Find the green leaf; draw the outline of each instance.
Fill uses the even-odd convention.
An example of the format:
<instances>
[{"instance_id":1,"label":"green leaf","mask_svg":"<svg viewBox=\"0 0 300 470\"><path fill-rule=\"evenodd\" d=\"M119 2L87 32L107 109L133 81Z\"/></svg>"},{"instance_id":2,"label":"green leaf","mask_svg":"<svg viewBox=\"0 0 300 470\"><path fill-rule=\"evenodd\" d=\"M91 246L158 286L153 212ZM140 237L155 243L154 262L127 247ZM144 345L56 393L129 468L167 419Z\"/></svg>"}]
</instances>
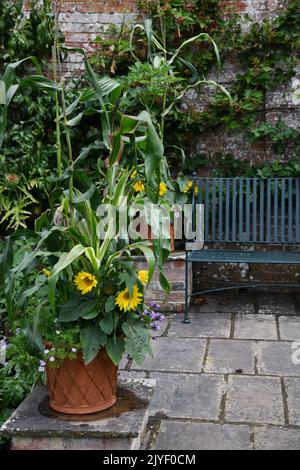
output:
<instances>
[{"instance_id":1,"label":"green leaf","mask_svg":"<svg viewBox=\"0 0 300 470\"><path fill-rule=\"evenodd\" d=\"M95 315L88 318L94 318L98 313L97 305L97 301L93 299L86 300L83 295L82 297L78 295L70 300L66 304L59 306L59 321L64 322L70 322L78 320L81 317L87 319L86 316Z\"/></svg>"},{"instance_id":2,"label":"green leaf","mask_svg":"<svg viewBox=\"0 0 300 470\"><path fill-rule=\"evenodd\" d=\"M24 303L28 297L30 297L36 292L41 289L42 285L43 284L37 284L33 286L33 287L26 290L23 290L18 297L16 302L16 306L21 309L23 307Z\"/></svg>"},{"instance_id":3,"label":"green leaf","mask_svg":"<svg viewBox=\"0 0 300 470\"><path fill-rule=\"evenodd\" d=\"M4 281L5 277L10 269L11 269L13 261L13 241L11 237L8 237L6 241L5 247L2 255L0 259L0 283Z\"/></svg>"},{"instance_id":4,"label":"green leaf","mask_svg":"<svg viewBox=\"0 0 300 470\"><path fill-rule=\"evenodd\" d=\"M108 339L106 343L106 351L108 355L116 366L118 366L122 359L123 355L125 351L124 340L123 338L114 336L114 337Z\"/></svg>"},{"instance_id":5,"label":"green leaf","mask_svg":"<svg viewBox=\"0 0 300 470\"><path fill-rule=\"evenodd\" d=\"M72 248L70 252L66 253L62 253L62 254L59 260L54 266L52 272L52 277L56 276L56 275L67 267L71 264L80 256L87 250L87 248L82 246L80 243Z\"/></svg>"},{"instance_id":6,"label":"green leaf","mask_svg":"<svg viewBox=\"0 0 300 470\"><path fill-rule=\"evenodd\" d=\"M84 362L87 366L97 355L101 346L104 346L106 342L106 336L101 330L99 326L93 325L89 325L83 328L82 327L80 334L80 338L82 349Z\"/></svg>"},{"instance_id":7,"label":"green leaf","mask_svg":"<svg viewBox=\"0 0 300 470\"><path fill-rule=\"evenodd\" d=\"M148 128L146 143L145 158L145 174L148 181L150 181L153 179L153 175L156 174L158 179L160 179L160 164L164 157L164 147L162 142L158 135L154 126L151 118L148 112L144 111L138 115L138 119L146 123Z\"/></svg>"},{"instance_id":8,"label":"green leaf","mask_svg":"<svg viewBox=\"0 0 300 470\"><path fill-rule=\"evenodd\" d=\"M99 313L98 310L94 310L96 311L93 311L87 314L83 315L81 315L83 319L88 320L93 319L97 317Z\"/></svg>"},{"instance_id":9,"label":"green leaf","mask_svg":"<svg viewBox=\"0 0 300 470\"><path fill-rule=\"evenodd\" d=\"M123 324L122 329L125 335L125 349L128 354L140 365L142 365L144 361L147 354L152 354L150 342L150 336L148 328L144 325L138 320L129 320Z\"/></svg>"},{"instance_id":10,"label":"green leaf","mask_svg":"<svg viewBox=\"0 0 300 470\"><path fill-rule=\"evenodd\" d=\"M26 86L35 89L45 91L53 90L60 91L60 87L53 81L46 77L41 75L31 75L21 80L21 86Z\"/></svg>"},{"instance_id":11,"label":"green leaf","mask_svg":"<svg viewBox=\"0 0 300 470\"><path fill-rule=\"evenodd\" d=\"M15 85L11 85L7 91L6 96L6 105L7 107L10 103L15 94L19 87L19 85L17 84Z\"/></svg>"},{"instance_id":12,"label":"green leaf","mask_svg":"<svg viewBox=\"0 0 300 470\"><path fill-rule=\"evenodd\" d=\"M115 300L114 296L110 296L107 300L105 304L105 312L108 313L112 312L114 310L115 306Z\"/></svg>"},{"instance_id":13,"label":"green leaf","mask_svg":"<svg viewBox=\"0 0 300 470\"><path fill-rule=\"evenodd\" d=\"M111 334L114 328L114 323L113 316L111 315L109 315L102 319L101 319L99 323L100 327L104 332L105 333L109 335Z\"/></svg>"},{"instance_id":14,"label":"green leaf","mask_svg":"<svg viewBox=\"0 0 300 470\"><path fill-rule=\"evenodd\" d=\"M6 105L6 86L4 81L2 80L0 80L0 105Z\"/></svg>"}]
</instances>

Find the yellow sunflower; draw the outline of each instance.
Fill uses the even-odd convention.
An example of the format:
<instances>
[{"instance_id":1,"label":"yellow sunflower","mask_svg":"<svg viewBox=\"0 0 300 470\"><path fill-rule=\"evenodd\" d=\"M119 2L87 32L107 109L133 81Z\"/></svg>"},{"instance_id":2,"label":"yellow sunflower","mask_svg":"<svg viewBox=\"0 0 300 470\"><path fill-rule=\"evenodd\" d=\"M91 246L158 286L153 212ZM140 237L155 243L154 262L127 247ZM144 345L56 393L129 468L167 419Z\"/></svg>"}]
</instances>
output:
<instances>
[{"instance_id":1,"label":"yellow sunflower","mask_svg":"<svg viewBox=\"0 0 300 470\"><path fill-rule=\"evenodd\" d=\"M133 186L133 187L136 193L137 192L143 192L145 189L145 187L142 181L140 180L138 180Z\"/></svg>"},{"instance_id":2,"label":"yellow sunflower","mask_svg":"<svg viewBox=\"0 0 300 470\"><path fill-rule=\"evenodd\" d=\"M137 285L134 285L133 288L132 296L130 297L129 293L129 289L127 288L120 292L116 298L115 303L115 304L119 306L120 310L136 310L137 306L142 303L142 295L139 291Z\"/></svg>"},{"instance_id":3,"label":"yellow sunflower","mask_svg":"<svg viewBox=\"0 0 300 470\"><path fill-rule=\"evenodd\" d=\"M81 291L82 295L89 293L93 288L97 286L98 282L95 276L87 272L79 272L76 276L74 281L77 287L77 289Z\"/></svg>"},{"instance_id":4,"label":"yellow sunflower","mask_svg":"<svg viewBox=\"0 0 300 470\"><path fill-rule=\"evenodd\" d=\"M42 270L43 274L47 277L50 277L52 275L51 271L45 268Z\"/></svg>"},{"instance_id":5,"label":"yellow sunflower","mask_svg":"<svg viewBox=\"0 0 300 470\"><path fill-rule=\"evenodd\" d=\"M135 178L137 174L137 170L133 170L130 176L131 179Z\"/></svg>"},{"instance_id":6,"label":"yellow sunflower","mask_svg":"<svg viewBox=\"0 0 300 470\"><path fill-rule=\"evenodd\" d=\"M161 182L159 186L159 194L162 198L164 196L168 189L167 190L167 185L163 182Z\"/></svg>"},{"instance_id":7,"label":"yellow sunflower","mask_svg":"<svg viewBox=\"0 0 300 470\"><path fill-rule=\"evenodd\" d=\"M190 182L189 180L184 190L183 191L184 193L188 193L193 186L193 181L190 180Z\"/></svg>"},{"instance_id":8,"label":"yellow sunflower","mask_svg":"<svg viewBox=\"0 0 300 470\"><path fill-rule=\"evenodd\" d=\"M148 271L146 270L142 270L138 271L138 277L141 282L144 286L148 284Z\"/></svg>"}]
</instances>

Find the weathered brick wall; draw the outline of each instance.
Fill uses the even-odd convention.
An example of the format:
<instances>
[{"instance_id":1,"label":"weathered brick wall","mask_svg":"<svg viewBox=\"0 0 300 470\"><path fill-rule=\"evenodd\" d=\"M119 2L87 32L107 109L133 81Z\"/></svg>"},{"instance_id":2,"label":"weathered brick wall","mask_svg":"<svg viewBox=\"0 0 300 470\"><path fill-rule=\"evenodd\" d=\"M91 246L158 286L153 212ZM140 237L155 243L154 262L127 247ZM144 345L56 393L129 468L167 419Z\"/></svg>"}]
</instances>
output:
<instances>
[{"instance_id":1,"label":"weathered brick wall","mask_svg":"<svg viewBox=\"0 0 300 470\"><path fill-rule=\"evenodd\" d=\"M117 24L122 22L124 12L126 12L128 21L134 20L137 12L137 0L56 0L59 16L60 27L65 36L66 45L84 48L87 52L92 52L96 46L95 40L102 28L106 28L112 23ZM195 136L191 141L191 153L199 154L210 152L213 156L216 152L231 153L240 159L250 160L254 163L259 163L276 158L273 151L271 142L266 139L254 144L250 144L245 137L244 132L238 129L229 131L219 126L214 132L214 139L211 138L211 132ZM300 105L295 105L292 101L292 94L299 85L295 79L289 83L267 94L266 103L260 113L259 121L274 124L280 120L295 128L300 128ZM266 18L273 19L285 9L290 0L224 0L221 4L225 15L233 11L239 13L243 27L246 30L249 24L245 19L245 15L260 23ZM200 91L190 90L187 96L187 102L182 106L191 106L200 111L205 109L213 92L207 88ZM63 70L66 78L72 77L82 72L84 68L81 55L77 53L70 53L63 64ZM229 88L238 70L232 57L223 57L225 65L220 81ZM281 156L283 160L289 158L290 153L287 147L285 155ZM212 71L210 78L216 78ZM300 78L300 66L297 77Z\"/></svg>"}]
</instances>

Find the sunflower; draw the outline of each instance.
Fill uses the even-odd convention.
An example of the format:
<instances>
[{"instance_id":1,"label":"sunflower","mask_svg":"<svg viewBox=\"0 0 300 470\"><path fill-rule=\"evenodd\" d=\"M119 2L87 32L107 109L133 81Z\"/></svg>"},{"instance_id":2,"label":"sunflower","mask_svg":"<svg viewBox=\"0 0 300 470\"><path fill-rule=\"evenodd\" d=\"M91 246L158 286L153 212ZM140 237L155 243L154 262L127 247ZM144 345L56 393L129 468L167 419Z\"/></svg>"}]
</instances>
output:
<instances>
[{"instance_id":1,"label":"sunflower","mask_svg":"<svg viewBox=\"0 0 300 470\"><path fill-rule=\"evenodd\" d=\"M142 181L140 180L138 180L133 186L133 187L136 193L137 192L143 192L145 189L145 187Z\"/></svg>"},{"instance_id":2,"label":"sunflower","mask_svg":"<svg viewBox=\"0 0 300 470\"><path fill-rule=\"evenodd\" d=\"M139 271L138 272L138 278L144 286L148 284L148 271L146 270L141 270Z\"/></svg>"},{"instance_id":3,"label":"sunflower","mask_svg":"<svg viewBox=\"0 0 300 470\"><path fill-rule=\"evenodd\" d=\"M136 310L137 306L142 303L142 295L139 291L137 285L134 285L133 288L132 296L130 297L129 293L129 289L127 288L120 292L116 298L115 303L115 304L119 306L120 310Z\"/></svg>"},{"instance_id":4,"label":"sunflower","mask_svg":"<svg viewBox=\"0 0 300 470\"><path fill-rule=\"evenodd\" d=\"M74 281L77 287L77 289L81 291L82 295L91 292L92 289L97 286L98 282L95 276L89 273L85 272L79 272L76 276Z\"/></svg>"},{"instance_id":5,"label":"sunflower","mask_svg":"<svg viewBox=\"0 0 300 470\"><path fill-rule=\"evenodd\" d=\"M190 180L190 182L189 180L184 190L183 191L184 193L188 193L193 186L193 181Z\"/></svg>"},{"instance_id":6,"label":"sunflower","mask_svg":"<svg viewBox=\"0 0 300 470\"><path fill-rule=\"evenodd\" d=\"M159 186L159 194L162 198L164 196L167 191L167 185L163 182L161 182Z\"/></svg>"},{"instance_id":7,"label":"sunflower","mask_svg":"<svg viewBox=\"0 0 300 470\"><path fill-rule=\"evenodd\" d=\"M51 271L45 268L42 270L42 272L46 277L50 277L52 275Z\"/></svg>"}]
</instances>

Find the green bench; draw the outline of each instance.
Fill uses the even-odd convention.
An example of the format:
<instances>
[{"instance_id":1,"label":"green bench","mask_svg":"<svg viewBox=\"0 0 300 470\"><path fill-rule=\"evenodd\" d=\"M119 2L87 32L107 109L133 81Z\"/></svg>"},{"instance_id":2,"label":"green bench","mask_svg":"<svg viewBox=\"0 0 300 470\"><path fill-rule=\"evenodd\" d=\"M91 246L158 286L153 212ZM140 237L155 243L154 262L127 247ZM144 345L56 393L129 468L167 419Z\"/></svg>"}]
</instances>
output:
<instances>
[{"instance_id":1,"label":"green bench","mask_svg":"<svg viewBox=\"0 0 300 470\"><path fill-rule=\"evenodd\" d=\"M204 249L186 251L185 315L184 322L189 324L189 302L191 296L225 290L249 287L269 287L270 284L254 283L228 283L220 288L215 288L190 294L188 290L189 280L189 263L198 262L221 263L251 263L274 264L300 264L300 251L292 249L300 245L300 178L256 178L230 177L219 178L199 177L193 176L193 191L192 210L194 227L199 205L203 205L204 216ZM282 287L299 287L299 284L292 284L282 283L275 286ZM262 245L264 247L254 251L252 246ZM209 247L217 244L221 248ZM292 247L287 252L286 247Z\"/></svg>"}]
</instances>

